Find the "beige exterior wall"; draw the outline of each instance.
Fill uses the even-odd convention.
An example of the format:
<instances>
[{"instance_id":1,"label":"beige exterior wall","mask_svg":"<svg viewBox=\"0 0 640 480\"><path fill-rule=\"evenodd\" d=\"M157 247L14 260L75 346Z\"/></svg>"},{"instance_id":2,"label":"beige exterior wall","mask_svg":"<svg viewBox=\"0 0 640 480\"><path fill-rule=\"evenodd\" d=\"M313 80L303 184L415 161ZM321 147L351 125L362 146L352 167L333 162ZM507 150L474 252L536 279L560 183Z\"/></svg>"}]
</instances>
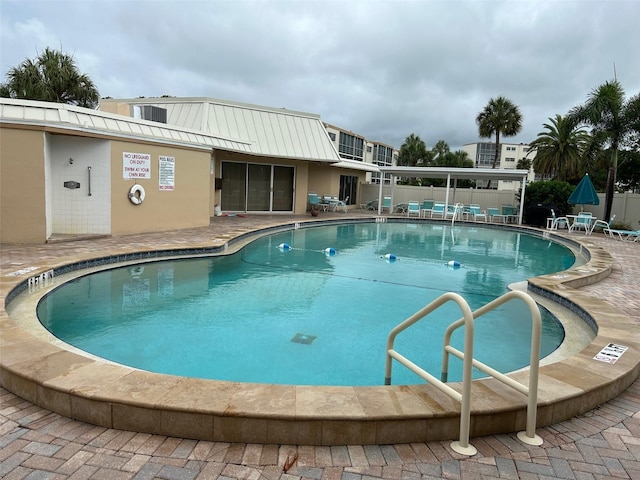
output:
<instances>
[{"instance_id":1,"label":"beige exterior wall","mask_svg":"<svg viewBox=\"0 0 640 480\"><path fill-rule=\"evenodd\" d=\"M112 235L122 235L143 232L158 231L205 226L210 222L210 151L183 149L173 146L154 145L117 141L113 140L111 151L112 219ZM151 179L132 180L123 178L123 152L151 154ZM175 191L159 191L159 159L161 155L175 157ZM129 189L136 183L144 187L146 195L144 202L135 206L128 198Z\"/></svg>"},{"instance_id":2,"label":"beige exterior wall","mask_svg":"<svg viewBox=\"0 0 640 480\"><path fill-rule=\"evenodd\" d=\"M294 198L294 214L304 214L307 207L307 196L308 186L311 181L312 176L310 162L268 157L258 157L234 152L216 151L214 157L215 157L214 168L214 177L221 178L221 165L224 161L287 166L291 166L295 167L294 187L295 191ZM212 205L220 204L220 193L219 189L214 195ZM215 180L211 179L211 189L213 189ZM327 170L331 167L323 167ZM213 216L213 205L211 211Z\"/></svg>"},{"instance_id":3,"label":"beige exterior wall","mask_svg":"<svg viewBox=\"0 0 640 480\"><path fill-rule=\"evenodd\" d=\"M40 130L17 129L5 127L0 127L0 243L42 243L46 242L45 175L44 133Z\"/></svg>"},{"instance_id":4,"label":"beige exterior wall","mask_svg":"<svg viewBox=\"0 0 640 480\"><path fill-rule=\"evenodd\" d=\"M159 231L206 226L210 224L210 185L213 189L213 180L210 174L210 150L186 148L176 146L101 138L110 142L110 149L111 221L110 233L115 236L144 232ZM0 129L0 243L45 243L52 232L47 230L47 225L51 226L51 199L47 197L47 167L45 129L20 126L11 127L4 125ZM151 155L150 179L129 180L123 177L123 152L144 153ZM159 155L175 157L175 190L162 192L159 187ZM146 194L144 202L135 206L128 198L129 189L136 183L143 185ZM60 130L57 135L65 135Z\"/></svg>"},{"instance_id":5,"label":"beige exterior wall","mask_svg":"<svg viewBox=\"0 0 640 480\"><path fill-rule=\"evenodd\" d=\"M313 164L309 166L309 179L307 192L304 192L305 202L307 201L306 194L310 192L318 194L319 196L328 195L338 195L339 179L334 184L334 173L338 171L335 167Z\"/></svg>"},{"instance_id":6,"label":"beige exterior wall","mask_svg":"<svg viewBox=\"0 0 640 480\"><path fill-rule=\"evenodd\" d=\"M339 195L340 179L341 175L358 176L358 196L361 198L362 194L360 185L366 182L366 172L346 169L322 165L310 164L309 169L309 186L305 195L305 202L307 202L306 195L307 192L312 192L322 196L326 195L335 196ZM359 199L353 199L351 203L355 204L359 203Z\"/></svg>"},{"instance_id":7,"label":"beige exterior wall","mask_svg":"<svg viewBox=\"0 0 640 480\"><path fill-rule=\"evenodd\" d=\"M99 107L100 111L126 116L132 117L131 112L131 106L125 103L107 102L101 102Z\"/></svg>"}]
</instances>

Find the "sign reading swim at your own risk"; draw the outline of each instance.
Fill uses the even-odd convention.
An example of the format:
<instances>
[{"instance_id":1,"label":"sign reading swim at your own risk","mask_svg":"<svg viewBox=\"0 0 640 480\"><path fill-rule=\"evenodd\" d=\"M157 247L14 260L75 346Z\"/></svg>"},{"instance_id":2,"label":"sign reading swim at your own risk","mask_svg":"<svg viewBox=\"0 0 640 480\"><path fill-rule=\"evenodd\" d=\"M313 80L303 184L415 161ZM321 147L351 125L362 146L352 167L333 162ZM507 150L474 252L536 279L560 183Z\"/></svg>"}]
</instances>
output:
<instances>
[{"instance_id":1,"label":"sign reading swim at your own risk","mask_svg":"<svg viewBox=\"0 0 640 480\"><path fill-rule=\"evenodd\" d=\"M123 179L150 179L151 158L150 154L123 152Z\"/></svg>"}]
</instances>

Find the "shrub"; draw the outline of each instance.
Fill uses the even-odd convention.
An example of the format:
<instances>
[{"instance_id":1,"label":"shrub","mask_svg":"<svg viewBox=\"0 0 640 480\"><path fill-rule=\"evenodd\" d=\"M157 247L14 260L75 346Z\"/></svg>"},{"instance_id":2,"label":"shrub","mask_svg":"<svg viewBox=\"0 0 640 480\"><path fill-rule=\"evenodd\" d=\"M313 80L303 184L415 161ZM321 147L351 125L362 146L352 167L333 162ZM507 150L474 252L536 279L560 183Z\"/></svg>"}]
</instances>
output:
<instances>
[{"instance_id":1,"label":"shrub","mask_svg":"<svg viewBox=\"0 0 640 480\"><path fill-rule=\"evenodd\" d=\"M575 187L566 182L558 181L536 181L527 185L525 192L524 207L525 211L533 204L541 203L546 204L550 203L555 205L559 211L555 212L557 216L572 214L573 206L568 203L568 199ZM518 200L521 195L521 189L517 195Z\"/></svg>"}]
</instances>

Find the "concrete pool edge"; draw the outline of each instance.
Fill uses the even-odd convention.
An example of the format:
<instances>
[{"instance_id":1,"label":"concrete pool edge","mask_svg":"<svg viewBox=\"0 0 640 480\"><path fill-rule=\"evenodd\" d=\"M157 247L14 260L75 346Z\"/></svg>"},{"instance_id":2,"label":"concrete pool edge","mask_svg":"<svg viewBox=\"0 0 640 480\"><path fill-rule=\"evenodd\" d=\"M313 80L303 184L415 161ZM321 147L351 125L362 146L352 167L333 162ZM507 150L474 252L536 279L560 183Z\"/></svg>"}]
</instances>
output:
<instances>
[{"instance_id":1,"label":"concrete pool edge","mask_svg":"<svg viewBox=\"0 0 640 480\"><path fill-rule=\"evenodd\" d=\"M0 322L0 380L5 388L33 403L63 415L106 427L217 441L327 445L404 443L458 438L459 405L429 385L378 387L312 387L244 384L180 378L143 372L90 359L38 340L14 324L3 307ZM598 247L590 249L591 259L579 272L565 271L567 277L555 278L551 275L530 280L531 284L559 295L569 303L587 312L598 326L598 334L592 343L577 355L541 368L539 396L538 426L556 423L588 410L616 396L638 377L638 340L629 319L602 302L571 288L574 284L605 277L611 269L611 257ZM474 381L472 409L472 437L523 430L526 416L524 397L492 380ZM626 344L630 349L613 365L592 361L593 356L608 342ZM25 278L18 276L12 280L2 277L2 299ZM56 265L47 265L29 275L71 263L63 257ZM510 375L526 384L527 371ZM540 230L530 229L539 236Z\"/></svg>"}]
</instances>

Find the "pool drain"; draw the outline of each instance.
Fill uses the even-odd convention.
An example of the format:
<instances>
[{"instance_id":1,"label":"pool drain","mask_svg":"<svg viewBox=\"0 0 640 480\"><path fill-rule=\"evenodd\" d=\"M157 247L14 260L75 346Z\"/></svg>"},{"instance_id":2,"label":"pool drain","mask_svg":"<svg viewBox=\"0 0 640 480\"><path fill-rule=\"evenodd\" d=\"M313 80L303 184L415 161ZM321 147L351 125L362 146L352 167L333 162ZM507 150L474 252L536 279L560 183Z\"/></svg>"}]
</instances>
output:
<instances>
[{"instance_id":1,"label":"pool drain","mask_svg":"<svg viewBox=\"0 0 640 480\"><path fill-rule=\"evenodd\" d=\"M316 336L303 334L302 333L299 333L295 334L291 341L297 343L309 345L310 344L316 339Z\"/></svg>"}]
</instances>

